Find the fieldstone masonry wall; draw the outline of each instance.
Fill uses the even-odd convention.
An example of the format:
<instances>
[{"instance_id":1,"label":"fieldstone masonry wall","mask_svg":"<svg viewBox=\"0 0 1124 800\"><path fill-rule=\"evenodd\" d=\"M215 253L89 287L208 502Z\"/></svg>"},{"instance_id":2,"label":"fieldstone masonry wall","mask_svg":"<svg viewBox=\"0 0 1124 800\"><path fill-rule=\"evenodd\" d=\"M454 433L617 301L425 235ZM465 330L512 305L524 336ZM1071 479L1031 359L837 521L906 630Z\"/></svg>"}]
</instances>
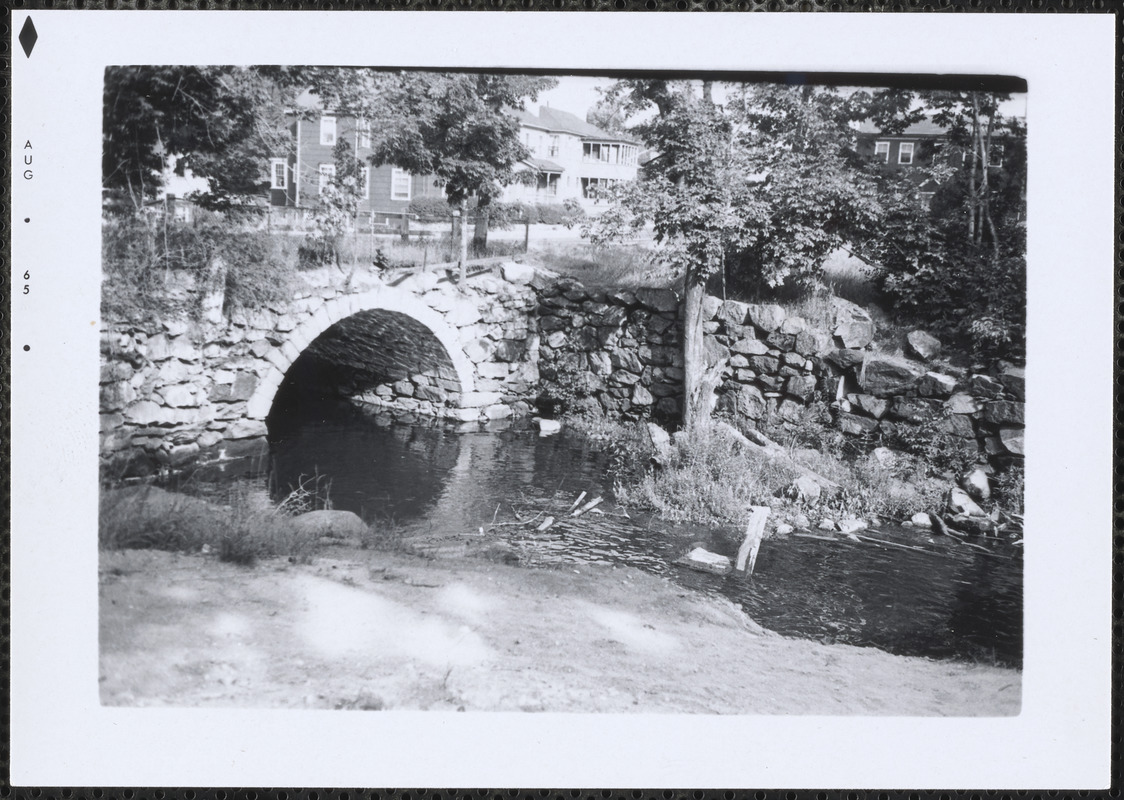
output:
<instances>
[{"instance_id":1,"label":"fieldstone masonry wall","mask_svg":"<svg viewBox=\"0 0 1124 800\"><path fill-rule=\"evenodd\" d=\"M314 279L287 305L197 322L177 318L152 324L110 323L102 330L101 445L103 460L141 463L141 470L186 464L203 457L233 457L263 453L266 419L286 376L305 352L336 365L338 394L374 407L468 422L495 420L530 412L537 400L595 404L611 415L673 423L679 419L684 378L679 298L669 289L589 290L572 281L547 282L527 267L509 263L499 275L476 276L463 289L420 272L391 287L375 276L343 282L338 275ZM929 367L940 346L931 337L910 335L909 358L874 351L874 324L864 310L843 300L828 299L828 325L821 330L776 305L743 303L707 297L703 317L708 364L721 368L716 410L760 422L771 419L796 423L813 400L830 403L840 428L850 435L895 434L901 426L929 424L991 457L1022 456L1025 384L1023 370L1011 367L989 375Z\"/></svg>"},{"instance_id":2,"label":"fieldstone masonry wall","mask_svg":"<svg viewBox=\"0 0 1124 800\"><path fill-rule=\"evenodd\" d=\"M717 410L760 422L769 418L796 423L813 400L829 402L841 429L850 435L899 434L901 427L926 424L963 441L965 448L992 457L1023 456L1025 371L1011 366L994 375L974 374L946 367L940 372L925 364L939 353L939 342L926 335L910 335L910 358L882 354L873 349L875 323L860 306L833 297L825 300L829 325L821 330L775 304L749 304L706 297L703 312L706 351L709 365L722 365L722 379L717 391ZM539 294L540 364L544 395L578 403L595 403L607 412L626 418L675 422L681 410L683 369L678 297L669 290L600 291L564 282L546 288Z\"/></svg>"},{"instance_id":3,"label":"fieldstone masonry wall","mask_svg":"<svg viewBox=\"0 0 1124 800\"><path fill-rule=\"evenodd\" d=\"M529 270L512 265L506 276L477 275L462 290L430 273L418 273L391 287L372 275L344 284L341 276L328 276L298 292L291 303L251 312L235 312L215 322L169 319L154 323L110 322L103 326L100 399L102 463L116 463L119 469L146 472L163 465L175 467L201 458L229 458L263 453L267 417L287 372L309 346L339 349L334 327L358 318L370 327L366 365L373 363L393 339L395 367L388 369L388 381L360 399L371 403L466 421L494 419L530 409L537 384L533 316L536 300Z\"/></svg>"}]
</instances>

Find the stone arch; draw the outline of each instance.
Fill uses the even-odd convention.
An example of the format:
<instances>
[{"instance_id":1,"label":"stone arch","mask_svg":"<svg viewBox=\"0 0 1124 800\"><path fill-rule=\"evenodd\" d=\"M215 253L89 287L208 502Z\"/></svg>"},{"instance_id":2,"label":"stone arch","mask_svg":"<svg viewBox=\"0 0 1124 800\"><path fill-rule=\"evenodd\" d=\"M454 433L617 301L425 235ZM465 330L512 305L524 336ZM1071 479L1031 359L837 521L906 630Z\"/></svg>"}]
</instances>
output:
<instances>
[{"instance_id":1,"label":"stone arch","mask_svg":"<svg viewBox=\"0 0 1124 800\"><path fill-rule=\"evenodd\" d=\"M388 287L365 293L345 296L328 300L307 319L287 335L285 343L264 356L270 365L247 403L246 417L256 420L264 420L271 410L274 400L288 370L304 350L318 337L334 324L357 313L376 310L395 312L408 316L428 329L443 347L449 357L461 386L461 397L475 391L475 366L464 353L457 331L446 322L442 316L411 293Z\"/></svg>"}]
</instances>

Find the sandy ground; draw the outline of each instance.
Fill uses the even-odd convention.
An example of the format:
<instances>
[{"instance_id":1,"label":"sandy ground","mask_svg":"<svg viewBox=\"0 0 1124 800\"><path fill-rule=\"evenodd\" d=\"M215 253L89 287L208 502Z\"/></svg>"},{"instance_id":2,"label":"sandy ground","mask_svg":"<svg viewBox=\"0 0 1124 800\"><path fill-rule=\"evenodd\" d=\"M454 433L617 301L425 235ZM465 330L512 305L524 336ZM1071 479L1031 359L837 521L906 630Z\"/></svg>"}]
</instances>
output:
<instances>
[{"instance_id":1,"label":"sandy ground","mask_svg":"<svg viewBox=\"0 0 1124 800\"><path fill-rule=\"evenodd\" d=\"M908 715L1013 715L1019 712L1022 673L1013 670L894 656L874 649L790 639L762 630L734 605L687 592L668 581L630 569L586 566L561 570L526 570L475 558L429 560L407 555L335 547L306 566L275 559L248 568L221 563L211 556L148 551L104 552L100 567L100 689L103 704L117 706L219 706L396 709Z\"/></svg>"}]
</instances>

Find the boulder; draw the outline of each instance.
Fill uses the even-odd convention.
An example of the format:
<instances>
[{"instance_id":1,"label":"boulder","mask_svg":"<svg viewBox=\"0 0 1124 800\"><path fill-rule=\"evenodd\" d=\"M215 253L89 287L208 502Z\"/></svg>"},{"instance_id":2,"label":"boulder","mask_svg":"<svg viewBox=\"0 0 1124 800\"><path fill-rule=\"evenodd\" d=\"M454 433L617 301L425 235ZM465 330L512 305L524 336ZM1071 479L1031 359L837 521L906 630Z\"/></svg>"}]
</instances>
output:
<instances>
[{"instance_id":1,"label":"boulder","mask_svg":"<svg viewBox=\"0 0 1124 800\"><path fill-rule=\"evenodd\" d=\"M970 392L977 396L988 398L997 398L1003 394L1003 387L1000 382L986 375L976 374L970 377L968 383Z\"/></svg>"},{"instance_id":2,"label":"boulder","mask_svg":"<svg viewBox=\"0 0 1124 800\"><path fill-rule=\"evenodd\" d=\"M927 529L932 527L932 521L929 513L923 512L918 512L911 517L910 521L914 527L923 528Z\"/></svg>"},{"instance_id":3,"label":"boulder","mask_svg":"<svg viewBox=\"0 0 1124 800\"><path fill-rule=\"evenodd\" d=\"M1025 425L1025 406L1022 402L1004 401L993 401L984 404L982 411L981 419L985 422L996 425Z\"/></svg>"},{"instance_id":4,"label":"boulder","mask_svg":"<svg viewBox=\"0 0 1124 800\"><path fill-rule=\"evenodd\" d=\"M1011 366L1004 369L999 376L999 381L1011 396L1015 397L1018 401L1025 401L1025 369L1017 367Z\"/></svg>"},{"instance_id":5,"label":"boulder","mask_svg":"<svg viewBox=\"0 0 1124 800\"><path fill-rule=\"evenodd\" d=\"M858 416L853 414L843 413L839 415L839 427L842 432L849 435L863 435L874 431L879 425L879 421L866 417Z\"/></svg>"},{"instance_id":6,"label":"boulder","mask_svg":"<svg viewBox=\"0 0 1124 800\"><path fill-rule=\"evenodd\" d=\"M969 394L962 392L958 392L953 394L945 403L945 409L950 413L956 415L973 414L977 412L981 409L982 405L976 398Z\"/></svg>"},{"instance_id":7,"label":"boulder","mask_svg":"<svg viewBox=\"0 0 1124 800\"><path fill-rule=\"evenodd\" d=\"M922 330L915 330L907 334L906 340L908 353L926 362L930 361L939 355L943 345L937 338Z\"/></svg>"},{"instance_id":8,"label":"boulder","mask_svg":"<svg viewBox=\"0 0 1124 800\"><path fill-rule=\"evenodd\" d=\"M889 408L889 401L885 399L866 394L857 394L848 397L854 405L863 412L876 419L880 419L885 416Z\"/></svg>"},{"instance_id":9,"label":"boulder","mask_svg":"<svg viewBox=\"0 0 1124 800\"><path fill-rule=\"evenodd\" d=\"M249 419L241 419L236 421L225 431L224 438L228 440L234 440L264 437L267 435L267 429L264 421Z\"/></svg>"},{"instance_id":10,"label":"boulder","mask_svg":"<svg viewBox=\"0 0 1124 800\"><path fill-rule=\"evenodd\" d=\"M708 321L713 320L724 302L721 299L711 295L706 295L703 300L702 307L702 317L704 321Z\"/></svg>"},{"instance_id":11,"label":"boulder","mask_svg":"<svg viewBox=\"0 0 1124 800\"><path fill-rule=\"evenodd\" d=\"M857 350L845 349L836 349L826 354L825 359L841 369L846 370L857 367L861 367L864 361L865 357L864 353Z\"/></svg>"},{"instance_id":12,"label":"boulder","mask_svg":"<svg viewBox=\"0 0 1124 800\"><path fill-rule=\"evenodd\" d=\"M794 342L794 350L801 355L808 356L818 355L828 350L831 345L830 339L826 333L814 329L810 330L802 330L796 334Z\"/></svg>"},{"instance_id":13,"label":"boulder","mask_svg":"<svg viewBox=\"0 0 1124 800\"><path fill-rule=\"evenodd\" d=\"M650 406L654 401L654 397L650 391L640 384L636 384L633 388L631 396L631 401L634 406Z\"/></svg>"},{"instance_id":14,"label":"boulder","mask_svg":"<svg viewBox=\"0 0 1124 800\"><path fill-rule=\"evenodd\" d=\"M816 379L810 375L788 377L785 383L785 392L806 402L811 398L814 393L816 384Z\"/></svg>"},{"instance_id":15,"label":"boulder","mask_svg":"<svg viewBox=\"0 0 1124 800\"><path fill-rule=\"evenodd\" d=\"M822 488L820 484L810 476L802 475L795 479L792 485L792 490L798 500L810 503L815 503L821 496Z\"/></svg>"},{"instance_id":16,"label":"boulder","mask_svg":"<svg viewBox=\"0 0 1124 800\"><path fill-rule=\"evenodd\" d=\"M647 288L636 289L637 300L647 308L660 312L675 312L679 306L679 299L675 292L669 289Z\"/></svg>"},{"instance_id":17,"label":"boulder","mask_svg":"<svg viewBox=\"0 0 1124 800\"><path fill-rule=\"evenodd\" d=\"M361 539L370 531L367 525L356 513L343 510L313 510L294 517L290 520L291 527L296 533L319 538L324 537L340 539L356 538Z\"/></svg>"},{"instance_id":18,"label":"boulder","mask_svg":"<svg viewBox=\"0 0 1124 800\"><path fill-rule=\"evenodd\" d=\"M753 338L743 338L731 344L730 349L733 353L747 355L765 355L769 350L768 345L763 341Z\"/></svg>"},{"instance_id":19,"label":"boulder","mask_svg":"<svg viewBox=\"0 0 1124 800\"><path fill-rule=\"evenodd\" d=\"M885 355L872 355L865 362L859 378L859 383L864 392L879 397L884 397L901 394L915 386L922 373L914 364L904 359Z\"/></svg>"},{"instance_id":20,"label":"boulder","mask_svg":"<svg viewBox=\"0 0 1124 800\"><path fill-rule=\"evenodd\" d=\"M947 398L953 394L957 384L956 378L942 373L930 371L924 374L918 383L918 391L922 396L929 397Z\"/></svg>"},{"instance_id":21,"label":"boulder","mask_svg":"<svg viewBox=\"0 0 1124 800\"><path fill-rule=\"evenodd\" d=\"M165 405L174 408L180 408L197 407L198 403L192 386L185 384L174 384L174 385L163 387L160 391L160 395Z\"/></svg>"},{"instance_id":22,"label":"boulder","mask_svg":"<svg viewBox=\"0 0 1124 800\"><path fill-rule=\"evenodd\" d=\"M858 349L866 347L873 341L875 330L873 322L869 320L851 319L838 324L834 327L833 334L841 347L849 349Z\"/></svg>"},{"instance_id":23,"label":"boulder","mask_svg":"<svg viewBox=\"0 0 1124 800\"><path fill-rule=\"evenodd\" d=\"M999 428L999 439L1003 447L1008 453L1020 456L1025 456L1025 451L1024 438L1025 432L1023 428L1005 427Z\"/></svg>"},{"instance_id":24,"label":"boulder","mask_svg":"<svg viewBox=\"0 0 1124 800\"><path fill-rule=\"evenodd\" d=\"M779 329L786 319L786 314L783 308L775 304L749 304L747 311L749 320L755 327L764 332L770 333Z\"/></svg>"},{"instance_id":25,"label":"boulder","mask_svg":"<svg viewBox=\"0 0 1124 800\"><path fill-rule=\"evenodd\" d=\"M727 391L720 396L717 406L719 410L742 415L755 420L760 420L766 413L766 401L760 390L756 386L748 385L743 385L733 391Z\"/></svg>"},{"instance_id":26,"label":"boulder","mask_svg":"<svg viewBox=\"0 0 1124 800\"><path fill-rule=\"evenodd\" d=\"M840 531L846 534L866 530L869 526L868 522L858 518L851 517L840 520L837 524Z\"/></svg>"},{"instance_id":27,"label":"boulder","mask_svg":"<svg viewBox=\"0 0 1124 800\"><path fill-rule=\"evenodd\" d=\"M535 271L533 267L525 264L522 264L512 261L501 264L501 273L505 281L519 285L523 285L530 284L535 276Z\"/></svg>"},{"instance_id":28,"label":"boulder","mask_svg":"<svg viewBox=\"0 0 1124 800\"><path fill-rule=\"evenodd\" d=\"M892 402L888 413L893 418L919 424L932 420L938 416L941 406L939 401L927 398L903 397L896 397Z\"/></svg>"},{"instance_id":29,"label":"boulder","mask_svg":"<svg viewBox=\"0 0 1124 800\"><path fill-rule=\"evenodd\" d=\"M986 517L986 513L969 495L966 491L958 487L955 487L949 490L946 499L946 509L950 514L957 515L963 515L971 517Z\"/></svg>"},{"instance_id":30,"label":"boulder","mask_svg":"<svg viewBox=\"0 0 1124 800\"><path fill-rule=\"evenodd\" d=\"M778 328L778 333L794 335L805 331L808 327L808 323L804 318L796 316L791 316L784 319Z\"/></svg>"},{"instance_id":31,"label":"boulder","mask_svg":"<svg viewBox=\"0 0 1124 800\"><path fill-rule=\"evenodd\" d=\"M747 304L738 301L728 300L721 303L715 315L717 319L725 324L728 331L732 328L743 326L747 320L748 308Z\"/></svg>"},{"instance_id":32,"label":"boulder","mask_svg":"<svg viewBox=\"0 0 1124 800\"><path fill-rule=\"evenodd\" d=\"M967 492L971 498L978 501L990 499L991 494L988 475L982 469L975 469L961 476L959 481L962 489Z\"/></svg>"},{"instance_id":33,"label":"boulder","mask_svg":"<svg viewBox=\"0 0 1124 800\"><path fill-rule=\"evenodd\" d=\"M871 455L874 461L883 467L891 467L897 462L897 456L894 451L886 447L876 447L871 451Z\"/></svg>"}]
</instances>

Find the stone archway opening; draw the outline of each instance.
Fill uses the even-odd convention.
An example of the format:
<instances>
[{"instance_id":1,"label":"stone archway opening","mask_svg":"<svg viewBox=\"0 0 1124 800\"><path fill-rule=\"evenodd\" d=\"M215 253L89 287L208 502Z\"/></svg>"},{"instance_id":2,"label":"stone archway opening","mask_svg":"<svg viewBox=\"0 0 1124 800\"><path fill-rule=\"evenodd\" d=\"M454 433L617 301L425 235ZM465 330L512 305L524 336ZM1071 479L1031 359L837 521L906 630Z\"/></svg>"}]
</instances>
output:
<instances>
[{"instance_id":1,"label":"stone archway opening","mask_svg":"<svg viewBox=\"0 0 1124 800\"><path fill-rule=\"evenodd\" d=\"M332 324L312 340L287 369L275 395L266 421L271 434L284 425L286 417L304 417L325 404L344 401L359 405L424 416L439 417L451 416L459 406L463 393L470 390L447 347L430 327L408 313L386 308L374 308L356 312Z\"/></svg>"}]
</instances>

